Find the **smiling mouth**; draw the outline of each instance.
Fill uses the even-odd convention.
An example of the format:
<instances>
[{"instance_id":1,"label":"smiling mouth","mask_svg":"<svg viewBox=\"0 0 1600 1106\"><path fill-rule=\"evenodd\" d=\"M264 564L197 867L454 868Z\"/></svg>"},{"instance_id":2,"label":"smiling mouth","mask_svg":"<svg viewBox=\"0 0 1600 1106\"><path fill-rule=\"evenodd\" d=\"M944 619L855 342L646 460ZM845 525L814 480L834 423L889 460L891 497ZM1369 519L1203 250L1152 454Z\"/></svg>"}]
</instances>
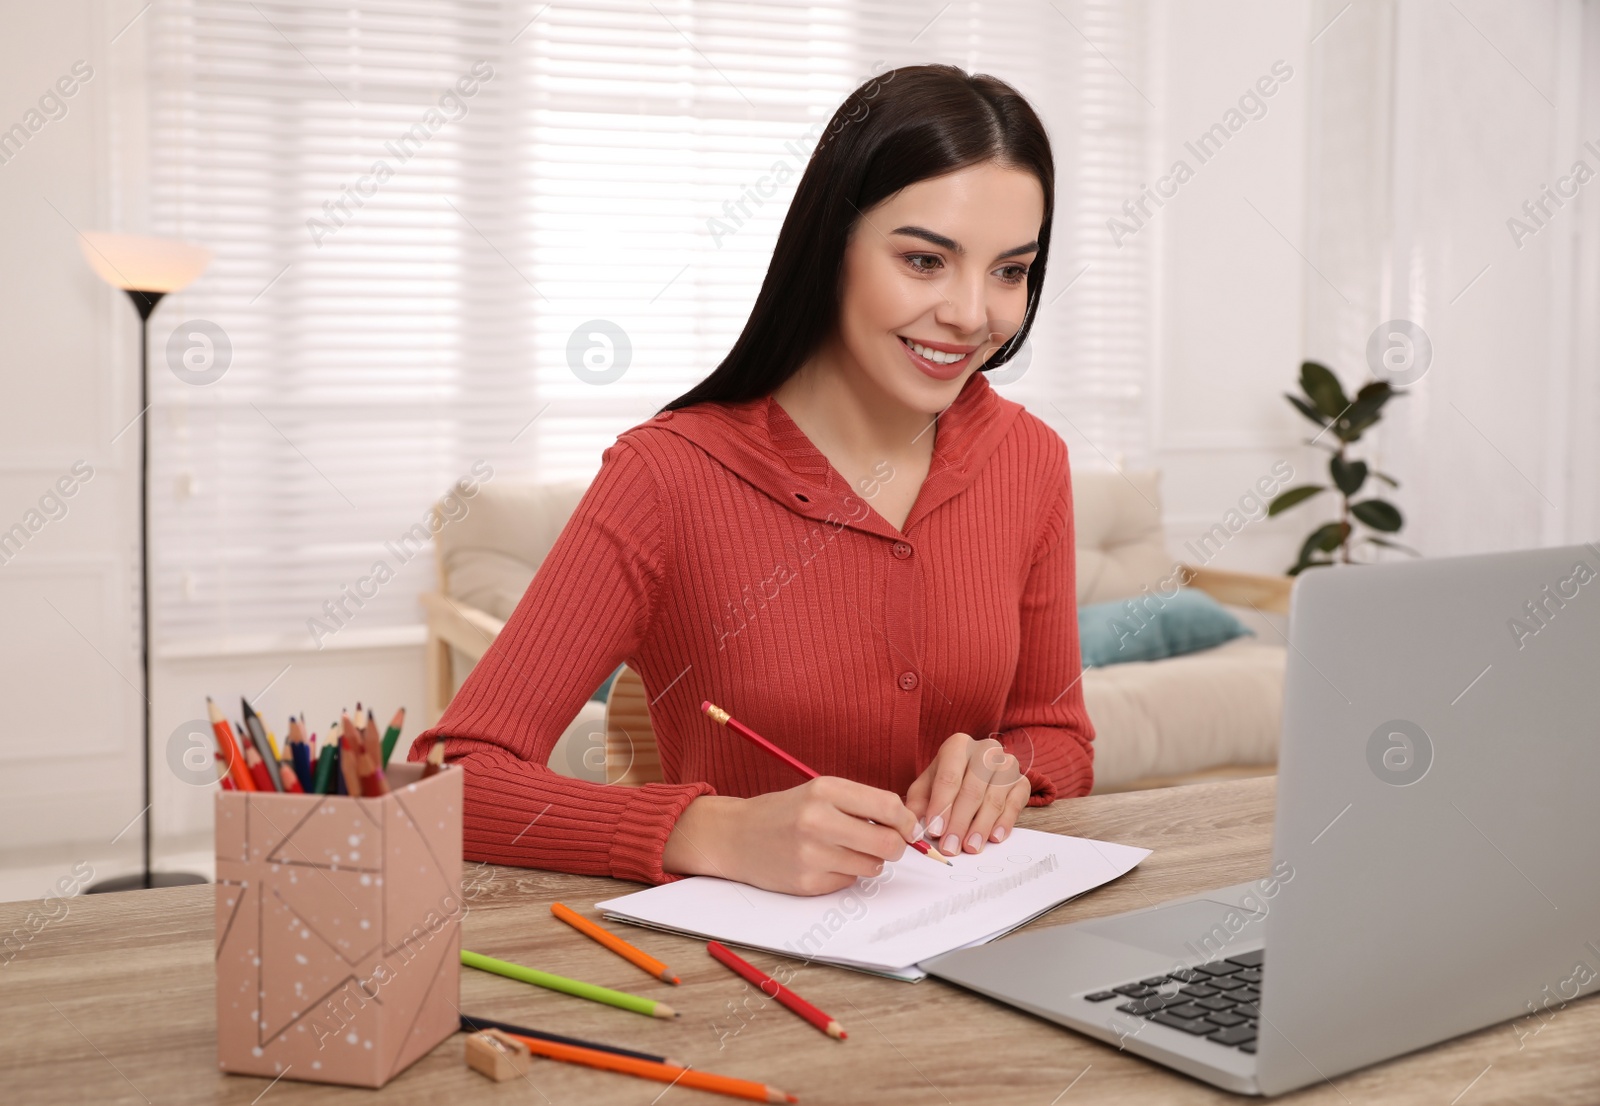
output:
<instances>
[{"instance_id":1,"label":"smiling mouth","mask_svg":"<svg viewBox=\"0 0 1600 1106\"><path fill-rule=\"evenodd\" d=\"M938 350L903 336L897 336L902 343L920 358L939 368L954 368L963 364L970 358L975 350L970 349L963 353L956 353Z\"/></svg>"}]
</instances>

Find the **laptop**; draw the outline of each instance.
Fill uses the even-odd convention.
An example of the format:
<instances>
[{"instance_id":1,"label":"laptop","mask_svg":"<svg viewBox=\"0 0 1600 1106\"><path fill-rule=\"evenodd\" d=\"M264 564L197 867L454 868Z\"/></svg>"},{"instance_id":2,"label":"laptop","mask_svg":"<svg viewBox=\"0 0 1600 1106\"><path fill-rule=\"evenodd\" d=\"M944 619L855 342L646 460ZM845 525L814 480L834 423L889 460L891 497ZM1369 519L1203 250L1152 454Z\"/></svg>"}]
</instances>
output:
<instances>
[{"instance_id":1,"label":"laptop","mask_svg":"<svg viewBox=\"0 0 1600 1106\"><path fill-rule=\"evenodd\" d=\"M928 973L1232 1092L1277 1095L1504 1021L1505 1044L1520 1043L1567 1003L1600 989L1600 610L1600 548L1597 544L1312 570L1299 577L1292 595L1271 867L1256 880L1114 916L1029 931L922 962Z\"/></svg>"}]
</instances>

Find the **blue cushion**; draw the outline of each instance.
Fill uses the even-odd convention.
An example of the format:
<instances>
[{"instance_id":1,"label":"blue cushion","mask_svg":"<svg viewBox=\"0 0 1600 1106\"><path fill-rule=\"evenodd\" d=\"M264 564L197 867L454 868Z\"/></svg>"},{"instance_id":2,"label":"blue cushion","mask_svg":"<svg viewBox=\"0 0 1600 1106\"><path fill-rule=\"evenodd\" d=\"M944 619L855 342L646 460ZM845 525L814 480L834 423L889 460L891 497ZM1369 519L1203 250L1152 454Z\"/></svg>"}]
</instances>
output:
<instances>
[{"instance_id":1,"label":"blue cushion","mask_svg":"<svg viewBox=\"0 0 1600 1106\"><path fill-rule=\"evenodd\" d=\"M1172 597L1151 590L1131 599L1080 607L1078 613L1083 666L1088 667L1135 661L1152 661L1208 649L1244 635L1255 635L1234 616L1202 590L1181 587Z\"/></svg>"},{"instance_id":2,"label":"blue cushion","mask_svg":"<svg viewBox=\"0 0 1600 1106\"><path fill-rule=\"evenodd\" d=\"M617 668L602 684L591 696L591 700L607 701L610 689L625 665L622 665Z\"/></svg>"}]
</instances>

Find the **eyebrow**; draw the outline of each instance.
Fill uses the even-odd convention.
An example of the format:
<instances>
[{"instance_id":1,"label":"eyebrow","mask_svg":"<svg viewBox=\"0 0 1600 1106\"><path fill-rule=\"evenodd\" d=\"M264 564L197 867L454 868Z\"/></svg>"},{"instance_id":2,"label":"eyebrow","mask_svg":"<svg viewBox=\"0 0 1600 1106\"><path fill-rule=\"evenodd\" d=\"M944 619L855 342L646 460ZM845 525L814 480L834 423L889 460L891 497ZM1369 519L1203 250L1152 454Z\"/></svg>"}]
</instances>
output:
<instances>
[{"instance_id":1,"label":"eyebrow","mask_svg":"<svg viewBox=\"0 0 1600 1106\"><path fill-rule=\"evenodd\" d=\"M892 234L912 236L923 240L959 255L965 254L965 248L952 239L928 229L916 226L902 226L890 232ZM1004 251L998 255L997 259L1004 259L1035 252L1039 249L1038 241L1034 240L1024 245Z\"/></svg>"}]
</instances>

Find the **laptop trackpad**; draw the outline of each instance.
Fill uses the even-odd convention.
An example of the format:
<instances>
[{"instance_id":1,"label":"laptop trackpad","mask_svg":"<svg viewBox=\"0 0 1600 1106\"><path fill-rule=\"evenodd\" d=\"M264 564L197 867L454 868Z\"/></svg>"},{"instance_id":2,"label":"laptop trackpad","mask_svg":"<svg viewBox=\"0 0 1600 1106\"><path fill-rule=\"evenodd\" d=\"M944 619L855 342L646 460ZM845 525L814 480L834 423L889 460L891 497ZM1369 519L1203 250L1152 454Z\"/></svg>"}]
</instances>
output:
<instances>
[{"instance_id":1,"label":"laptop trackpad","mask_svg":"<svg viewBox=\"0 0 1600 1106\"><path fill-rule=\"evenodd\" d=\"M1210 900L1194 900L1133 914L1116 916L1077 923L1073 928L1107 939L1172 958L1204 962L1262 943L1265 913L1254 913L1229 903Z\"/></svg>"}]
</instances>

